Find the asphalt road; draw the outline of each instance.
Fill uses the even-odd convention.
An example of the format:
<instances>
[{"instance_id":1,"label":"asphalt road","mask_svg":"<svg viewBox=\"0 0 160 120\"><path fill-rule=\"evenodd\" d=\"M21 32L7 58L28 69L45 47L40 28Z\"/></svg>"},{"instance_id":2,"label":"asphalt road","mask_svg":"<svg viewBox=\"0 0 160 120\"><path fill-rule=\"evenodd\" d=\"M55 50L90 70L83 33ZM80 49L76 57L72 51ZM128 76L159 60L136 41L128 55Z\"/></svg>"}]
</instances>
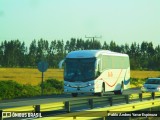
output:
<instances>
[{"instance_id":1,"label":"asphalt road","mask_svg":"<svg viewBox=\"0 0 160 120\"><path fill-rule=\"evenodd\" d=\"M60 102L73 100L91 98L96 98L99 96L95 96L88 94L84 94L80 95L77 97L73 97L69 94L64 94L60 95L57 95L43 96L28 98L15 99L11 100L1 100L0 103L0 109L11 108L17 107L24 106L36 105L49 103ZM141 93L140 88L135 88L131 89L125 90L123 94L125 95L135 93L140 93L140 91ZM105 96L111 96L113 95L114 97L114 93L112 92L107 92L106 91Z\"/></svg>"}]
</instances>

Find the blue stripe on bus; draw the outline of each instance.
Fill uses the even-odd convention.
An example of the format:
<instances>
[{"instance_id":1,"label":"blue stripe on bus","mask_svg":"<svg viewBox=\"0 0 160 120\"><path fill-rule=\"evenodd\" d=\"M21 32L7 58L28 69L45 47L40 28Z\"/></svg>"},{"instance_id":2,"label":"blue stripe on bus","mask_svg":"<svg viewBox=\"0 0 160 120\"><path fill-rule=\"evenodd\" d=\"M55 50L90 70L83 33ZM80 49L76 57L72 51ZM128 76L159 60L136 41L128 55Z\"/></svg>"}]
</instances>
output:
<instances>
[{"instance_id":1,"label":"blue stripe on bus","mask_svg":"<svg viewBox=\"0 0 160 120\"><path fill-rule=\"evenodd\" d=\"M127 71L126 69L124 80L124 85L125 85L129 84L130 80L131 79L125 80L125 79L127 72Z\"/></svg>"},{"instance_id":2,"label":"blue stripe on bus","mask_svg":"<svg viewBox=\"0 0 160 120\"><path fill-rule=\"evenodd\" d=\"M126 80L124 80L124 85L127 85L130 81L130 79Z\"/></svg>"}]
</instances>

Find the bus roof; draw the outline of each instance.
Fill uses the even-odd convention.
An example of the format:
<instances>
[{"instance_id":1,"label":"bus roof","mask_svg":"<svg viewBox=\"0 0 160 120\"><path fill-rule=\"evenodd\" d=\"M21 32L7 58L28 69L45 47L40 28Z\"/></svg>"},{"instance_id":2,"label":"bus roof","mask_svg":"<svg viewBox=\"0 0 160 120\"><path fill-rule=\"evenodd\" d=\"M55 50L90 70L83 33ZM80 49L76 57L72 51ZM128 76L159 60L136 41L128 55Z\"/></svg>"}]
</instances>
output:
<instances>
[{"instance_id":1,"label":"bus roof","mask_svg":"<svg viewBox=\"0 0 160 120\"><path fill-rule=\"evenodd\" d=\"M98 57L100 54L103 55L117 56L121 56L128 57L128 56L129 55L125 54L114 52L107 50L81 50L77 51L73 51L67 54L66 58L89 58Z\"/></svg>"}]
</instances>

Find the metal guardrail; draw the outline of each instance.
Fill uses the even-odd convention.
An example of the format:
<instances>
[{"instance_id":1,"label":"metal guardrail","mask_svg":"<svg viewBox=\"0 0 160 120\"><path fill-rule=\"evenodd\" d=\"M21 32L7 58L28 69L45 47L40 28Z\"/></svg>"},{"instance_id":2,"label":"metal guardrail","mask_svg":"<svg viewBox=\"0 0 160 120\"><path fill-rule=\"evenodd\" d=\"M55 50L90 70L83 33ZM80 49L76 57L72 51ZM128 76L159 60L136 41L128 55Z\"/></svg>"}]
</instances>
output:
<instances>
[{"instance_id":1,"label":"metal guardrail","mask_svg":"<svg viewBox=\"0 0 160 120\"><path fill-rule=\"evenodd\" d=\"M160 97L160 92L153 92L151 93L143 93L127 95L117 95L109 97L102 97L86 99L76 100L62 102L52 103L37 105L29 106L25 106L21 107L11 108L0 110L2 114L2 112L26 112L45 113L47 114L48 112L53 115L54 114L61 114L67 113L74 112L76 111L71 111L76 107L80 107L84 106L88 108L89 109L94 109L99 106L103 104L104 106L104 103L106 107L110 107L116 105L119 103L127 104L135 102L141 102L145 100L153 100L158 97ZM6 117L1 117L1 119L5 118ZM74 113L73 113L74 115L76 114Z\"/></svg>"},{"instance_id":2,"label":"metal guardrail","mask_svg":"<svg viewBox=\"0 0 160 120\"><path fill-rule=\"evenodd\" d=\"M116 114L119 110L120 113L135 111L143 109L151 108L155 107L160 106L160 101L159 99L157 100L152 100L135 103L133 103L122 105L114 106L102 108L100 108L89 110L84 111L80 112L69 113L67 114L59 115L52 117L46 117L37 119L37 120L41 120L46 118L48 120L81 120L83 117L83 120L90 120L100 118L104 119L110 115L116 112Z\"/></svg>"},{"instance_id":3,"label":"metal guardrail","mask_svg":"<svg viewBox=\"0 0 160 120\"><path fill-rule=\"evenodd\" d=\"M64 112L64 103L62 102L58 102L54 103L44 104L39 105L25 106L21 107L9 108L1 110L0 109L0 113L1 115L0 116L0 120L3 120L3 118L8 118L11 116L5 116L7 115L4 116L3 114L9 113L13 112L17 113L15 112L19 113L20 112L24 113L22 112L29 113L41 113L39 112L44 113L49 111L53 112L54 110L55 112L58 111L56 112L63 110Z\"/></svg>"},{"instance_id":4,"label":"metal guardrail","mask_svg":"<svg viewBox=\"0 0 160 120\"><path fill-rule=\"evenodd\" d=\"M157 99L155 98L160 97L160 92L153 92L151 93L141 93L137 94L125 95L118 95L109 97L105 97L93 98L81 100L67 101L65 103L65 108L66 112L73 112L72 109L78 106L82 106L84 105L88 107L90 109L95 109L93 108L97 107L102 104L105 104L105 106L110 106L117 105L117 103L120 104L118 103L123 103L128 104L132 102L137 102L147 100Z\"/></svg>"}]
</instances>

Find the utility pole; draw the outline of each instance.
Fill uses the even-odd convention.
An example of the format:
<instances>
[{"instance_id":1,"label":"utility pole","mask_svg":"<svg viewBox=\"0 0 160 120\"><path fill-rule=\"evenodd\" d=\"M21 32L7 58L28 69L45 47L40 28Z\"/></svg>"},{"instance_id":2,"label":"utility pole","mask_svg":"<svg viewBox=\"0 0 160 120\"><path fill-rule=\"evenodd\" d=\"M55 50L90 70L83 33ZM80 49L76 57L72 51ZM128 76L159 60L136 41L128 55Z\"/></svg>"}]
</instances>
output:
<instances>
[{"instance_id":1,"label":"utility pole","mask_svg":"<svg viewBox=\"0 0 160 120\"><path fill-rule=\"evenodd\" d=\"M95 38L102 38L102 36L96 37L98 36L88 37L85 35L85 38L91 38L92 40L90 47L93 49L95 48L95 43L94 45L95 40L94 42Z\"/></svg>"}]
</instances>

